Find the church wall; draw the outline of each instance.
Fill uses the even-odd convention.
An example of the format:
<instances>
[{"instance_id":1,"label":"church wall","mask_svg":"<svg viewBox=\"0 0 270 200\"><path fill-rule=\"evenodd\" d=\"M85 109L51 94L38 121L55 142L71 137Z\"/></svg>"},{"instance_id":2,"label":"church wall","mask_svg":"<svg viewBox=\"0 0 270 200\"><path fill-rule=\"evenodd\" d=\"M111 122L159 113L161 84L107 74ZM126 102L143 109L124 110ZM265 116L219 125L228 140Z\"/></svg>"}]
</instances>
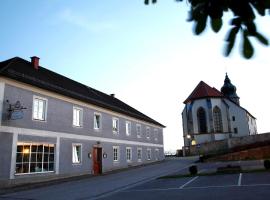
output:
<instances>
[{"instance_id":1,"label":"church wall","mask_svg":"<svg viewBox=\"0 0 270 200\"><path fill-rule=\"evenodd\" d=\"M211 134L196 134L198 135L194 135L194 138L197 144L201 144L207 142L211 142L212 141L211 138Z\"/></svg>"},{"instance_id":2,"label":"church wall","mask_svg":"<svg viewBox=\"0 0 270 200\"><path fill-rule=\"evenodd\" d=\"M257 134L257 130L256 119L255 119L250 115L247 113L248 121L249 131L251 136L252 135Z\"/></svg>"},{"instance_id":3,"label":"church wall","mask_svg":"<svg viewBox=\"0 0 270 200\"><path fill-rule=\"evenodd\" d=\"M248 119L246 113L246 111L238 107L238 106L231 102L227 100L226 101L229 106L230 115L232 132L232 137L238 137L250 135L249 134ZM237 133L234 132L235 128L237 128ZM232 119L235 118L235 120Z\"/></svg>"},{"instance_id":4,"label":"church wall","mask_svg":"<svg viewBox=\"0 0 270 200\"><path fill-rule=\"evenodd\" d=\"M183 132L184 146L188 146L188 142L186 137L187 133L187 120L186 109L186 105L182 113L182 122Z\"/></svg>"},{"instance_id":5,"label":"church wall","mask_svg":"<svg viewBox=\"0 0 270 200\"><path fill-rule=\"evenodd\" d=\"M223 133L224 134L221 133L219 134L215 134L215 140L221 140L228 139L228 135L229 136L226 132L225 134Z\"/></svg>"}]
</instances>

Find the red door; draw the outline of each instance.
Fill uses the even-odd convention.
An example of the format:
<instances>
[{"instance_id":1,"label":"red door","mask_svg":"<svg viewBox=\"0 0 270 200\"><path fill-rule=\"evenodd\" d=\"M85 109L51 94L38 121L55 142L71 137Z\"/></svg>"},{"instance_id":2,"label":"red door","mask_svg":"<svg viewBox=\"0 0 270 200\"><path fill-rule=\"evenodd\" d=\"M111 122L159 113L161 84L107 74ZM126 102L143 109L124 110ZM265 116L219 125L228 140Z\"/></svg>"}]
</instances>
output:
<instances>
[{"instance_id":1,"label":"red door","mask_svg":"<svg viewBox=\"0 0 270 200\"><path fill-rule=\"evenodd\" d=\"M93 150L93 167L94 175L102 174L102 148L98 147L94 147Z\"/></svg>"}]
</instances>

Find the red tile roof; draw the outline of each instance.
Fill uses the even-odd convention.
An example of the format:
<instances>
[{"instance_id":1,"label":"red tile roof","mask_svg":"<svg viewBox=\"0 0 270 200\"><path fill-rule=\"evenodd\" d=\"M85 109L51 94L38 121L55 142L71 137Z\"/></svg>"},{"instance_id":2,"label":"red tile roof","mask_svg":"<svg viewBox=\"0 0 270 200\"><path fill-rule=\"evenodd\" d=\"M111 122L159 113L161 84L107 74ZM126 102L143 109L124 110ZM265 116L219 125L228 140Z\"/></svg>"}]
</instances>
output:
<instances>
[{"instance_id":1,"label":"red tile roof","mask_svg":"<svg viewBox=\"0 0 270 200\"><path fill-rule=\"evenodd\" d=\"M213 87L213 88L209 86L209 85L202 81L200 81L200 82L189 96L184 102L185 104L192 100L204 98L209 97L224 97L222 93L220 91Z\"/></svg>"}]
</instances>

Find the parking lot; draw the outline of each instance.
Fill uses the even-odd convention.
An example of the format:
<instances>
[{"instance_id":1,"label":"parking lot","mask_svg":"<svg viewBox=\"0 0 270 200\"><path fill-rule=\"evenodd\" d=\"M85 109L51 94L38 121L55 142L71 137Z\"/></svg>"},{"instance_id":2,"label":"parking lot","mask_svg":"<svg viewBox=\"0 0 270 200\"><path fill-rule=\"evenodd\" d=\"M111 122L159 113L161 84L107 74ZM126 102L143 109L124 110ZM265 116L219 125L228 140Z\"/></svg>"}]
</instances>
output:
<instances>
[{"instance_id":1,"label":"parking lot","mask_svg":"<svg viewBox=\"0 0 270 200\"><path fill-rule=\"evenodd\" d=\"M147 183L123 190L113 195L100 197L96 199L169 199L209 199L216 199L220 200L231 199L270 199L270 172L254 172L252 173L243 173L219 175L186 177L178 178L159 179L153 180ZM237 164L241 164L242 168L247 169L254 167L258 168L262 167L262 161L249 161L247 162L222 163L200 164L198 166L201 172L213 171L218 166L223 166L229 164L235 165ZM187 173L188 169L184 169L179 173Z\"/></svg>"},{"instance_id":2,"label":"parking lot","mask_svg":"<svg viewBox=\"0 0 270 200\"><path fill-rule=\"evenodd\" d=\"M195 163L198 168L199 174L208 173L207 176L198 176L175 178L165 178L161 179L157 177L168 175L182 175L189 174L189 166L194 164L192 160L185 160L185 158L173 159L160 163L122 171L101 176L97 176L54 184L45 184L39 188L31 187L20 190L8 191L0 195L0 200L45 200L49 199L64 200L95 200L99 199L104 200L133 200L137 199L150 200L160 200L189 199L193 200L200 199L226 200L245 199L270 199L270 171L246 173L225 174L219 175L215 174L217 168L229 165L235 166L238 165L244 170L264 169L263 165L263 161L247 161L227 162L205 163Z\"/></svg>"}]
</instances>

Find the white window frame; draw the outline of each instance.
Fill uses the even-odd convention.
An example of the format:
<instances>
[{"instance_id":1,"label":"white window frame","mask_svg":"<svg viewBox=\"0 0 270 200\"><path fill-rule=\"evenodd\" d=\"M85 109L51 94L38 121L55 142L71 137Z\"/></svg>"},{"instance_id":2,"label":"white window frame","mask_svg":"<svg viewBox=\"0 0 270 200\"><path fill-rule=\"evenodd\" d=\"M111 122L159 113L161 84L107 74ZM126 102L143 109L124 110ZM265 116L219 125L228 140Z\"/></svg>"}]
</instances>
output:
<instances>
[{"instance_id":1,"label":"white window frame","mask_svg":"<svg viewBox=\"0 0 270 200\"><path fill-rule=\"evenodd\" d=\"M95 112L94 115L94 126L93 124L94 130L98 131L102 129L102 117L101 113L99 113ZM99 116L99 127L96 127L96 116Z\"/></svg>"},{"instance_id":2,"label":"white window frame","mask_svg":"<svg viewBox=\"0 0 270 200\"><path fill-rule=\"evenodd\" d=\"M33 98L32 113L32 120L44 122L46 122L47 118L47 111L48 103L48 99L46 99L46 98L34 95ZM43 118L39 118L39 116L35 117L35 111L37 112L39 112L39 110L36 111L35 108L35 100L41 101L45 102L45 109L43 106L42 117ZM39 107L37 108L39 109Z\"/></svg>"},{"instance_id":3,"label":"white window frame","mask_svg":"<svg viewBox=\"0 0 270 200\"><path fill-rule=\"evenodd\" d=\"M154 137L155 141L158 141L158 129L154 129Z\"/></svg>"},{"instance_id":4,"label":"white window frame","mask_svg":"<svg viewBox=\"0 0 270 200\"><path fill-rule=\"evenodd\" d=\"M149 148L148 147L146 152L147 156L147 160L151 160L151 156L152 158L151 153L151 149Z\"/></svg>"},{"instance_id":5,"label":"white window frame","mask_svg":"<svg viewBox=\"0 0 270 200\"><path fill-rule=\"evenodd\" d=\"M17 168L15 171L15 175L35 174L37 174L55 172L56 168L56 144L50 143L42 143L36 142L38 143L24 142L17 142L16 149L19 147L17 146L23 146L25 145L30 147L27 152L23 152L25 151L23 150L19 152L16 150L16 162L14 163L16 166L19 165L23 166L24 165L28 165L28 172L17 172ZM41 164L41 167L39 171L31 172L31 164L39 164L37 163ZM24 154L24 153L29 155L29 159L26 161L24 161L21 157L21 161L18 161L18 154ZM35 161L32 160L32 155L37 155L38 153L42 154L41 162ZM44 169L44 164L53 164L53 170L48 170ZM33 146L42 146L42 152L40 151L33 151ZM44 161L44 155L47 154L48 154L49 158L48 157L48 161ZM48 152L46 154L45 150L45 146L49 148ZM50 160L50 156L52 155L53 156L53 160ZM51 151L51 148L53 148L53 151Z\"/></svg>"},{"instance_id":6,"label":"white window frame","mask_svg":"<svg viewBox=\"0 0 270 200\"><path fill-rule=\"evenodd\" d=\"M113 154L113 162L119 162L120 158L120 147L118 146L113 146L113 152L112 150ZM118 159L115 159L115 150L116 148L117 158Z\"/></svg>"},{"instance_id":7,"label":"white window frame","mask_svg":"<svg viewBox=\"0 0 270 200\"><path fill-rule=\"evenodd\" d=\"M82 144L80 143L72 143L72 164L79 165L83 164L82 163ZM74 147L80 147L80 153L79 151L80 154L78 158L77 157L78 161L73 160L75 159L74 156L75 156ZM76 156L78 156L77 153Z\"/></svg>"},{"instance_id":8,"label":"white window frame","mask_svg":"<svg viewBox=\"0 0 270 200\"><path fill-rule=\"evenodd\" d=\"M141 162L142 160L142 148L137 148L137 157L138 162ZM138 151L139 152L140 151L140 159L139 156L138 155L139 155Z\"/></svg>"},{"instance_id":9,"label":"white window frame","mask_svg":"<svg viewBox=\"0 0 270 200\"><path fill-rule=\"evenodd\" d=\"M83 108L75 106L73 106L73 111L72 109L73 113L72 112L73 116L73 122L72 120L73 127L83 127ZM75 110L79 111L79 119L77 119L77 116L75 120L75 117L74 112ZM76 120L79 120L77 124L77 121Z\"/></svg>"},{"instance_id":10,"label":"white window frame","mask_svg":"<svg viewBox=\"0 0 270 200\"><path fill-rule=\"evenodd\" d=\"M150 139L150 136L151 132L150 131L150 127L146 127L146 138L149 139Z\"/></svg>"},{"instance_id":11,"label":"white window frame","mask_svg":"<svg viewBox=\"0 0 270 200\"><path fill-rule=\"evenodd\" d=\"M132 162L132 147L126 147L126 158L127 162ZM129 150L129 154L128 156L128 152Z\"/></svg>"},{"instance_id":12,"label":"white window frame","mask_svg":"<svg viewBox=\"0 0 270 200\"><path fill-rule=\"evenodd\" d=\"M113 117L112 120L112 130L114 134L119 134L119 119L115 117ZM114 130L114 121L116 121L117 129L118 130Z\"/></svg>"},{"instance_id":13,"label":"white window frame","mask_svg":"<svg viewBox=\"0 0 270 200\"><path fill-rule=\"evenodd\" d=\"M141 128L141 124L136 124L136 128L137 138L141 138L142 129ZM140 131L138 131L138 126L139 128Z\"/></svg>"},{"instance_id":14,"label":"white window frame","mask_svg":"<svg viewBox=\"0 0 270 200\"><path fill-rule=\"evenodd\" d=\"M129 136L131 135L131 122L130 121L126 121L126 127L125 125L126 131L126 135Z\"/></svg>"}]
</instances>

